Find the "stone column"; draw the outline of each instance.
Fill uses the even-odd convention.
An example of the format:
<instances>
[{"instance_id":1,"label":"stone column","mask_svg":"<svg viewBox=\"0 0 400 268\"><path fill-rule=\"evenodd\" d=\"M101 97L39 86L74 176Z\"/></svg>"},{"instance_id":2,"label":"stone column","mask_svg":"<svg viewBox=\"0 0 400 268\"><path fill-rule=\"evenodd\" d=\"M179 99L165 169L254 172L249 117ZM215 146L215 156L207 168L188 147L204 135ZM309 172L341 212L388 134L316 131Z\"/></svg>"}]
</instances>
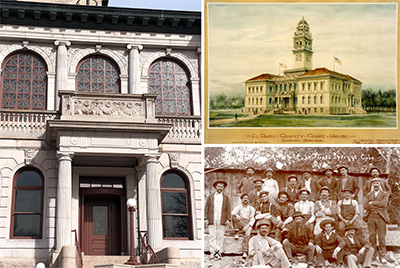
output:
<instances>
[{"instance_id":1,"label":"stone column","mask_svg":"<svg viewBox=\"0 0 400 268\"><path fill-rule=\"evenodd\" d=\"M56 92L55 96L58 96L58 91L67 89L67 81L68 76L67 61L68 61L67 56L67 46L69 46L72 44L68 41L55 41L54 43L57 48L56 69L56 79L55 84ZM56 106L56 110L59 104L59 100L57 97Z\"/></svg>"},{"instance_id":2,"label":"stone column","mask_svg":"<svg viewBox=\"0 0 400 268\"><path fill-rule=\"evenodd\" d=\"M146 155L146 181L147 203L146 209L147 215L147 228L149 240L149 245L154 249L160 249L162 240L162 221L161 217L162 213L161 208L160 183L159 178L157 172L157 165L158 163L156 155Z\"/></svg>"},{"instance_id":3,"label":"stone column","mask_svg":"<svg viewBox=\"0 0 400 268\"><path fill-rule=\"evenodd\" d=\"M58 152L57 155L59 163L58 172L57 196L56 205L56 249L60 249L66 245L74 245L71 239L72 235L71 231L72 193L72 160L73 154L66 152Z\"/></svg>"},{"instance_id":4,"label":"stone column","mask_svg":"<svg viewBox=\"0 0 400 268\"><path fill-rule=\"evenodd\" d=\"M141 93L140 90L140 68L139 51L143 49L143 45L128 44L127 47L129 51L129 69L128 73L129 79L128 85L129 93L132 94L137 94Z\"/></svg>"}]
</instances>

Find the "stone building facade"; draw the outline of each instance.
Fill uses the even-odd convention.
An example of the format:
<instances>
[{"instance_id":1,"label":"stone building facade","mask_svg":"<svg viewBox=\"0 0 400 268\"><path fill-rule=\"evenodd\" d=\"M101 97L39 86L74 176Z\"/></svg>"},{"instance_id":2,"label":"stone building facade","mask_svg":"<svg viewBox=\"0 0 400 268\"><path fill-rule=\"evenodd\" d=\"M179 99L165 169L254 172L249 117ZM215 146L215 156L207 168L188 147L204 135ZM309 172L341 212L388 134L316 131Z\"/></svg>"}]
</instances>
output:
<instances>
[{"instance_id":1,"label":"stone building facade","mask_svg":"<svg viewBox=\"0 0 400 268\"><path fill-rule=\"evenodd\" d=\"M267 73L256 76L245 81L245 113L252 114L274 114L278 113L301 114L353 114L366 113L362 110L361 103L361 82L351 76L333 71L326 68L312 68L312 36L307 21L303 18L298 24L293 39L293 69L285 70L283 75L275 75Z\"/></svg>"},{"instance_id":2,"label":"stone building facade","mask_svg":"<svg viewBox=\"0 0 400 268\"><path fill-rule=\"evenodd\" d=\"M135 247L139 248L139 233L148 238L149 245L156 251L166 248L175 248L182 267L200 267L202 250L201 199L201 147L200 76L201 16L199 12L152 10L107 7L108 0L79 1L87 4L59 1L1 1L0 6L0 204L0 267L33 267L39 260L55 267L60 264L56 257L65 248L75 245L74 229L85 256L96 255L107 256L130 255L130 234L126 200L133 197L137 204L134 227Z\"/></svg>"}]
</instances>

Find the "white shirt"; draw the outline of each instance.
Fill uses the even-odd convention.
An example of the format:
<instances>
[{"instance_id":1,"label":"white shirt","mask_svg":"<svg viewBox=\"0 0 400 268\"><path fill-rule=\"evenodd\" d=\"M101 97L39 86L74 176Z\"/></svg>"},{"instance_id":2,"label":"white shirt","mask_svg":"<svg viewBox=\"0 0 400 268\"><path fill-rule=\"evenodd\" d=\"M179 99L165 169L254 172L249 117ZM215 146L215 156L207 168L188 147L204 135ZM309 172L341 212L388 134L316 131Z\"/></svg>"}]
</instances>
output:
<instances>
[{"instance_id":1,"label":"white shirt","mask_svg":"<svg viewBox=\"0 0 400 268\"><path fill-rule=\"evenodd\" d=\"M252 226L254 224L255 220L255 208L249 205L245 205L247 206L240 204L242 205L237 206L233 209L231 214L240 216L240 218L246 219L250 221L249 224L250 225Z\"/></svg>"},{"instance_id":2,"label":"white shirt","mask_svg":"<svg viewBox=\"0 0 400 268\"><path fill-rule=\"evenodd\" d=\"M309 180L305 180L305 187L311 194L311 178L307 179Z\"/></svg>"},{"instance_id":3,"label":"white shirt","mask_svg":"<svg viewBox=\"0 0 400 268\"><path fill-rule=\"evenodd\" d=\"M222 193L220 193L216 192L214 196L214 225L225 224L220 222L221 220L222 209L223 197Z\"/></svg>"},{"instance_id":4,"label":"white shirt","mask_svg":"<svg viewBox=\"0 0 400 268\"><path fill-rule=\"evenodd\" d=\"M269 196L273 196L271 197L276 198L278 194L279 190L279 187L277 181L272 178L268 179L269 178L265 178L262 190L264 191L268 191L269 192Z\"/></svg>"},{"instance_id":5,"label":"white shirt","mask_svg":"<svg viewBox=\"0 0 400 268\"><path fill-rule=\"evenodd\" d=\"M294 206L295 210L300 212L304 215L309 215L311 216L308 222L312 223L315 219L314 210L314 203L311 201L307 200L305 201L300 201L296 202Z\"/></svg>"}]
</instances>

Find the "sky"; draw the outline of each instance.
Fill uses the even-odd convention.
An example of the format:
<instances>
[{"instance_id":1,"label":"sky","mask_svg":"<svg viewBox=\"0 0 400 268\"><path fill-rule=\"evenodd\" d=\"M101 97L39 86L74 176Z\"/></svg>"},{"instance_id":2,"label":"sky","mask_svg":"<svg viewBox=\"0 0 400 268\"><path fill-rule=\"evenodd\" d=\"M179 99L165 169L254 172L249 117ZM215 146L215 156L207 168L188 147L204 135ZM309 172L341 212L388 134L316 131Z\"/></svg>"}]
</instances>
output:
<instances>
[{"instance_id":1,"label":"sky","mask_svg":"<svg viewBox=\"0 0 400 268\"><path fill-rule=\"evenodd\" d=\"M201 11L201 0L143 0L109 0L108 7L119 7L142 8L157 9L172 10L176 10L197 11Z\"/></svg>"},{"instance_id":2,"label":"sky","mask_svg":"<svg viewBox=\"0 0 400 268\"><path fill-rule=\"evenodd\" d=\"M387 90L396 88L396 61L397 39L396 16L397 4L262 4L238 4L210 3L208 7L208 64L208 84L209 94L214 95L223 93L228 96L239 95L244 95L244 81L262 73L279 74L279 63L286 64L289 69L293 68L293 57L292 50L294 33L298 23L303 18L308 22L313 39L313 68L324 67L333 70L333 55L342 60L342 65L336 64L335 71L349 75L362 81L362 89L371 88Z\"/></svg>"}]
</instances>

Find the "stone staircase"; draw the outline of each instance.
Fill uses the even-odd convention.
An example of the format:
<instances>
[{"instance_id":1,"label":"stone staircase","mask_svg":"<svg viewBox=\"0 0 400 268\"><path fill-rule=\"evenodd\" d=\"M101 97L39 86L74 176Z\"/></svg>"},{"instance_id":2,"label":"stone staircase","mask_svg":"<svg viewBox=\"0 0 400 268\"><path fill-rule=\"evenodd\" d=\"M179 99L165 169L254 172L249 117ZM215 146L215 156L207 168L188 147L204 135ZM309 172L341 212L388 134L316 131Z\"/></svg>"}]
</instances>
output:
<instances>
[{"instance_id":1,"label":"stone staircase","mask_svg":"<svg viewBox=\"0 0 400 268\"><path fill-rule=\"evenodd\" d=\"M95 265L114 264L122 264L126 262L129 258L129 256L93 256L85 255L87 256L83 256L83 267L86 268L94 268Z\"/></svg>"},{"instance_id":2,"label":"stone staircase","mask_svg":"<svg viewBox=\"0 0 400 268\"><path fill-rule=\"evenodd\" d=\"M350 113L351 114L366 114L366 110L365 112L363 109L356 107L351 107L350 109L349 107Z\"/></svg>"}]
</instances>

